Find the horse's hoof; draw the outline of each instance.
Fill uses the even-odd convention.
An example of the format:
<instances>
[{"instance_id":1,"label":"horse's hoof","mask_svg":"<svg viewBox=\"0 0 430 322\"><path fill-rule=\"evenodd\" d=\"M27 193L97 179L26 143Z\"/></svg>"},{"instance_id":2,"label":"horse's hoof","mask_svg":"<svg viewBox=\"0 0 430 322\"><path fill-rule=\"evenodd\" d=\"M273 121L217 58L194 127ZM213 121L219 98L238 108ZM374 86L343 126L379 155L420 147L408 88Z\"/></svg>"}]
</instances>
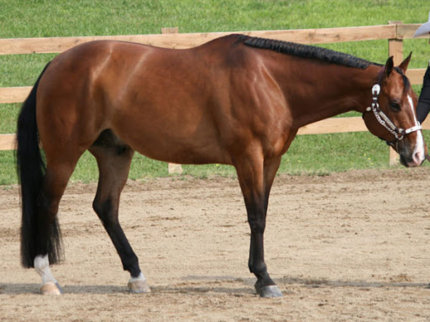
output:
<instances>
[{"instance_id":1,"label":"horse's hoof","mask_svg":"<svg viewBox=\"0 0 430 322\"><path fill-rule=\"evenodd\" d=\"M269 298L282 297L283 295L278 286L276 285L267 285L269 286L265 286L258 288L256 288L258 294L263 298Z\"/></svg>"},{"instance_id":2,"label":"horse's hoof","mask_svg":"<svg viewBox=\"0 0 430 322\"><path fill-rule=\"evenodd\" d=\"M60 287L58 283L47 283L43 285L42 286L40 290L43 295L61 295L62 293L61 287Z\"/></svg>"},{"instance_id":3,"label":"horse's hoof","mask_svg":"<svg viewBox=\"0 0 430 322\"><path fill-rule=\"evenodd\" d=\"M136 281L129 282L128 285L129 291L132 293L147 293L151 292L150 288L146 281L147 280L134 280Z\"/></svg>"}]
</instances>

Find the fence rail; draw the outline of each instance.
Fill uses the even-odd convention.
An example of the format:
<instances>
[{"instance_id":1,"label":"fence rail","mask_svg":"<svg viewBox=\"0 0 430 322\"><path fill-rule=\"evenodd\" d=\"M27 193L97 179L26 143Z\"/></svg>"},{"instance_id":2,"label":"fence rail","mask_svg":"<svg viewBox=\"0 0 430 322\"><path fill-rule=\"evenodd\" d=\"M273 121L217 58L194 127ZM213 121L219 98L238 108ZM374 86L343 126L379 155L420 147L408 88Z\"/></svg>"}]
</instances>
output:
<instances>
[{"instance_id":1,"label":"fence rail","mask_svg":"<svg viewBox=\"0 0 430 322\"><path fill-rule=\"evenodd\" d=\"M95 40L114 40L129 41L148 44L161 47L181 49L194 47L219 37L231 34L231 32L216 32L212 33L172 33L145 35L107 36L75 37L30 38L6 39L0 39L0 55L42 53L59 53L79 44ZM306 44L314 44L387 39L393 39L397 37L396 25L380 25L378 26L350 27L342 28L318 29L285 30L265 31L250 31L234 32L246 35L296 42ZM405 30L401 33L405 35L411 33Z\"/></svg>"},{"instance_id":2,"label":"fence rail","mask_svg":"<svg viewBox=\"0 0 430 322\"><path fill-rule=\"evenodd\" d=\"M79 37L26 38L12 39L0 39L0 55L56 53L60 53L79 44L95 40L114 40L129 41L169 48L183 49L197 46L214 39L232 33L230 32L198 33L177 33L177 29L165 28L162 34ZM318 29L285 30L265 31L252 31L234 32L246 35L309 44L314 44L377 40L388 40L388 56L394 56L394 64L399 64L403 59L403 40L413 38L413 34L420 24L405 24L395 21L385 25L336 28ZM360 117L351 117L349 118L333 118L320 121L303 127L299 130L298 135L313 134L355 132L368 131ZM0 103L19 103L24 101L32 87L6 87L0 88ZM15 134L5 134L0 136L0 150L10 150L15 148ZM408 69L407 74L412 84L421 84L426 69ZM397 163L396 155L390 149L390 164ZM423 123L423 129L430 129L430 121Z\"/></svg>"}]
</instances>

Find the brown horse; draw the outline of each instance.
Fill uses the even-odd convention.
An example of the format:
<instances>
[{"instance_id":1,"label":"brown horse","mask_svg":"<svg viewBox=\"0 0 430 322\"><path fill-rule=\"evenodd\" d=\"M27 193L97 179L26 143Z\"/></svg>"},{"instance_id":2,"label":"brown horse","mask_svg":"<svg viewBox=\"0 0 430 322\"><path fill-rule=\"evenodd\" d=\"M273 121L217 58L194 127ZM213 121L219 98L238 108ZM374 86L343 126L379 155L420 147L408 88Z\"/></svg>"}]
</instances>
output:
<instances>
[{"instance_id":1,"label":"brown horse","mask_svg":"<svg viewBox=\"0 0 430 322\"><path fill-rule=\"evenodd\" d=\"M264 258L263 238L270 191L283 154L287 151L299 128L310 123L352 110L361 112L369 131L393 145L405 166L418 166L424 161L426 150L420 126L415 115L417 99L405 74L410 56L398 67L394 67L392 57L383 66L348 55L321 48L239 35L229 35L188 50L175 50L115 41L98 41L80 45L57 56L44 70L24 104L19 116L17 162L22 192L21 256L23 267L34 267L41 276L43 293L59 293L60 289L48 266L62 258L60 232L56 216L61 198L80 156L88 150L96 157L100 174L98 187L93 206L117 250L124 268L132 275L128 286L132 292L148 292L149 288L139 266L138 261L118 221L118 213L120 194L126 182L134 150L153 159L183 164L221 163L235 166L246 206L251 233L249 270L257 276L256 291L263 297L282 296L281 292L269 276ZM46 157L46 167L39 149L41 143Z\"/></svg>"}]
</instances>

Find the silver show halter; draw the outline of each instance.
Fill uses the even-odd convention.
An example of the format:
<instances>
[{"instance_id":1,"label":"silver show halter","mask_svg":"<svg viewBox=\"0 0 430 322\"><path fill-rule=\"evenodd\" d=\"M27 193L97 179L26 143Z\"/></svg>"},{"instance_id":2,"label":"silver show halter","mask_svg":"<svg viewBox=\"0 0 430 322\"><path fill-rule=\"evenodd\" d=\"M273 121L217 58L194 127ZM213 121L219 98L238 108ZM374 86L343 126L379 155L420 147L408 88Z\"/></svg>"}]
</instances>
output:
<instances>
[{"instance_id":1,"label":"silver show halter","mask_svg":"<svg viewBox=\"0 0 430 322\"><path fill-rule=\"evenodd\" d=\"M375 117L380 124L384 127L392 134L393 134L397 141L396 143L404 138L404 136L416 131L423 129L421 125L418 121L418 125L417 125L405 130L405 129L397 127L380 108L378 102L378 97L380 93L380 86L381 85L377 84L373 86L372 91L373 103L372 101L371 107L367 107L366 111L372 111ZM388 144L394 147L394 142L388 142L387 140L387 144Z\"/></svg>"}]
</instances>

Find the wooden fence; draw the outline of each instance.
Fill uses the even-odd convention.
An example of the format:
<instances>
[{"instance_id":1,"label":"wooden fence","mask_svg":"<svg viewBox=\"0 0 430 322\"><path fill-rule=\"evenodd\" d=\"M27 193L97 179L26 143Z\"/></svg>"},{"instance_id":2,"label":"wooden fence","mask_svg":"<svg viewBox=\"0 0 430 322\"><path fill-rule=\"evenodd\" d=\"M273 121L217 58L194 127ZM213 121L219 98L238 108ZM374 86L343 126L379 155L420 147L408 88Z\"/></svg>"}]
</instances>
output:
<instances>
[{"instance_id":1,"label":"wooden fence","mask_svg":"<svg viewBox=\"0 0 430 322\"><path fill-rule=\"evenodd\" d=\"M403 39L411 39L419 24L405 24L395 21L386 25L319 29L284 30L268 31L256 31L234 32L251 36L268 38L307 44L316 44L357 41L382 40L388 40L388 56L394 56L394 64L399 64L403 59ZM0 39L0 55L56 53L60 53L79 44L95 40L110 39L143 43L161 47L182 49L196 46L225 35L231 32L199 33L178 33L176 28L163 28L161 34L147 35L76 37L31 38L9 39ZM302 127L299 131L298 135L309 134L339 133L368 131L360 117L350 117L348 118L331 118ZM0 89L0 103L19 103L24 101L32 87L6 87ZM11 150L15 148L15 134L2 134L0 138L0 150ZM421 84L426 68L408 70L407 74L412 84ZM398 163L396 153L390 149L390 164ZM430 129L430 120L423 124L424 129Z\"/></svg>"}]
</instances>

